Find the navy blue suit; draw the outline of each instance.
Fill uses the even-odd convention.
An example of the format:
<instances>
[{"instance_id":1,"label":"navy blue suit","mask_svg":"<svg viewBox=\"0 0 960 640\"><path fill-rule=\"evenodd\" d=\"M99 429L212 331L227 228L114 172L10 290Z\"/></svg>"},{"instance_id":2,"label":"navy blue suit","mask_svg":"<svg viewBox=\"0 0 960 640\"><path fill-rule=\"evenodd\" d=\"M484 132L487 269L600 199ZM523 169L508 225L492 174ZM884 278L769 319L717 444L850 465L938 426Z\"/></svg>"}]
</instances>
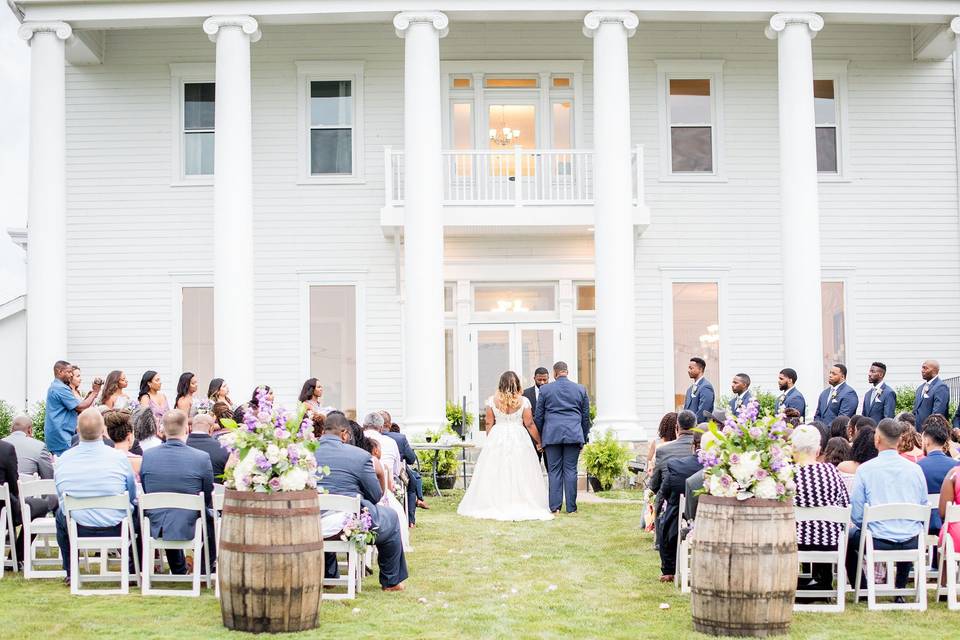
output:
<instances>
[{"instance_id":1,"label":"navy blue suit","mask_svg":"<svg viewBox=\"0 0 960 640\"><path fill-rule=\"evenodd\" d=\"M867 391L864 396L862 409L860 414L873 420L878 423L885 418L893 418L896 410L896 395L895 391L883 383L878 394L876 389L872 388Z\"/></svg>"},{"instance_id":2,"label":"navy blue suit","mask_svg":"<svg viewBox=\"0 0 960 640\"><path fill-rule=\"evenodd\" d=\"M383 434L393 439L397 443L400 454L407 466L407 473L409 480L406 496L408 520L411 524L415 524L416 520L415 516L417 499L423 499L422 478L415 468L411 466L416 463L417 457L408 440L404 434L397 432L388 431Z\"/></svg>"},{"instance_id":3,"label":"navy blue suit","mask_svg":"<svg viewBox=\"0 0 960 640\"><path fill-rule=\"evenodd\" d=\"M695 474L703 468L696 455L689 455L669 460L664 473L660 493L663 497L663 503L660 518L661 537L659 551L661 559L661 575L674 575L676 571L676 562L677 546L679 538L679 500L686 490L686 480Z\"/></svg>"},{"instance_id":4,"label":"navy blue suit","mask_svg":"<svg viewBox=\"0 0 960 640\"><path fill-rule=\"evenodd\" d=\"M737 405L737 398L735 395L728 403L729 409L732 415L736 416L739 408ZM744 393L740 402L740 407L745 406L749 404L753 397L748 388Z\"/></svg>"},{"instance_id":5,"label":"navy blue suit","mask_svg":"<svg viewBox=\"0 0 960 640\"><path fill-rule=\"evenodd\" d=\"M780 395L777 402L777 413L781 413L787 408L792 408L797 410L800 414L801 419L805 421L806 405L805 399L802 394L796 387L792 387Z\"/></svg>"},{"instance_id":6,"label":"navy blue suit","mask_svg":"<svg viewBox=\"0 0 960 640\"><path fill-rule=\"evenodd\" d=\"M586 388L561 376L553 382L542 386L534 415L534 421L541 434L541 441L547 453L550 511L558 511L565 494L567 513L577 511L577 465L581 449L588 438L591 425L589 416L590 404Z\"/></svg>"},{"instance_id":7,"label":"navy blue suit","mask_svg":"<svg viewBox=\"0 0 960 640\"><path fill-rule=\"evenodd\" d=\"M207 453L190 447L183 441L172 438L160 446L144 451L140 474L144 493L167 492L196 495L201 492L204 497L210 556L212 564L216 556L213 534L212 506L213 472L210 457ZM145 511L150 523L150 536L175 541L189 540L194 537L197 517L196 513L180 509L153 509ZM166 550L168 561L174 574L186 574L186 566L182 550Z\"/></svg>"},{"instance_id":8,"label":"navy blue suit","mask_svg":"<svg viewBox=\"0 0 960 640\"><path fill-rule=\"evenodd\" d=\"M334 495L352 496L361 495L361 505L368 509L377 533L376 543L380 573L379 579L382 587L391 587L403 582L408 576L402 545L399 520L395 512L388 507L377 506L383 495L381 487L376 475L370 454L360 448L345 444L336 436L325 434L319 439L315 455L319 467L327 466L331 473L321 479L319 485ZM325 554L325 576L337 577L337 570L335 554Z\"/></svg>"},{"instance_id":9,"label":"navy blue suit","mask_svg":"<svg viewBox=\"0 0 960 640\"><path fill-rule=\"evenodd\" d=\"M943 481L949 471L959 463L940 451L932 451L917 462L923 472L927 485L927 492L933 494L940 494ZM929 534L938 534L942 526L942 521L936 504L930 513Z\"/></svg>"},{"instance_id":10,"label":"navy blue suit","mask_svg":"<svg viewBox=\"0 0 960 640\"><path fill-rule=\"evenodd\" d=\"M702 378L689 387L686 393L683 410L690 410L696 415L698 423L709 420L714 409L715 397L715 391L710 382L706 378Z\"/></svg>"},{"instance_id":11,"label":"navy blue suit","mask_svg":"<svg viewBox=\"0 0 960 640\"><path fill-rule=\"evenodd\" d=\"M836 395L832 399L833 387L828 387L820 394L816 411L813 419L821 421L829 426L834 419L841 415L852 417L857 411L859 398L854 389L845 382L841 382L836 388Z\"/></svg>"},{"instance_id":12,"label":"navy blue suit","mask_svg":"<svg viewBox=\"0 0 960 640\"><path fill-rule=\"evenodd\" d=\"M923 432L923 422L930 416L934 414L943 415L949 422L949 408L950 394L949 387L937 377L932 382L922 384L917 388L913 411L916 418L917 431ZM929 388L925 398L923 392L924 387L929 384Z\"/></svg>"},{"instance_id":13,"label":"navy blue suit","mask_svg":"<svg viewBox=\"0 0 960 640\"><path fill-rule=\"evenodd\" d=\"M222 447L217 439L205 433L191 433L187 439L186 444L195 449L206 452L210 457L212 465L214 478L214 482L222 481L225 466L229 457L229 453L226 449Z\"/></svg>"}]
</instances>

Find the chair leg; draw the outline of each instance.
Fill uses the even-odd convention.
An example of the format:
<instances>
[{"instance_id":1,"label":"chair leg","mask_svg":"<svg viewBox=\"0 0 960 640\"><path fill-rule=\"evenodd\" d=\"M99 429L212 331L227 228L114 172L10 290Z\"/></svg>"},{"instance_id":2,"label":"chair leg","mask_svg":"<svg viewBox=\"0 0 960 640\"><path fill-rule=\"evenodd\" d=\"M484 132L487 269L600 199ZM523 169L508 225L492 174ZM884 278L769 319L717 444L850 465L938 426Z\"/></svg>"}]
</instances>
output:
<instances>
[{"instance_id":1,"label":"chair leg","mask_svg":"<svg viewBox=\"0 0 960 640\"><path fill-rule=\"evenodd\" d=\"M921 611L927 610L927 563L928 557L922 543L923 538L921 538L921 545L918 551L918 563L915 570L917 594L918 603Z\"/></svg>"},{"instance_id":2,"label":"chair leg","mask_svg":"<svg viewBox=\"0 0 960 640\"><path fill-rule=\"evenodd\" d=\"M152 557L153 552L149 533L142 534L142 556L144 560L142 571L141 584L141 594L145 596L149 594L151 587L154 565Z\"/></svg>"},{"instance_id":3,"label":"chair leg","mask_svg":"<svg viewBox=\"0 0 960 640\"><path fill-rule=\"evenodd\" d=\"M868 605L868 609L873 610L876 604L876 584L875 567L872 544L866 547L866 567L863 568L866 575L868 596L867 594Z\"/></svg>"},{"instance_id":4,"label":"chair leg","mask_svg":"<svg viewBox=\"0 0 960 640\"><path fill-rule=\"evenodd\" d=\"M348 577L347 590L347 598L351 599L355 599L357 578L356 565L356 552L352 550L347 553L348 559L348 568L347 573Z\"/></svg>"}]
</instances>

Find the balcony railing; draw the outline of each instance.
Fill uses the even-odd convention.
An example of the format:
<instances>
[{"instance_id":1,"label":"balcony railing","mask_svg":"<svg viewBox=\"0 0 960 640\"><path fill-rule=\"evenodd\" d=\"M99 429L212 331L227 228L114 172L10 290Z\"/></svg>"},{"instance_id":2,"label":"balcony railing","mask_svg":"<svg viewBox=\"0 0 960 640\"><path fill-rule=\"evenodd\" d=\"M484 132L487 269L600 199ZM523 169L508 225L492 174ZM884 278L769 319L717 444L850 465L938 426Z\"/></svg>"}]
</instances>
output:
<instances>
[{"instance_id":1,"label":"balcony railing","mask_svg":"<svg viewBox=\"0 0 960 640\"><path fill-rule=\"evenodd\" d=\"M442 151L443 189L443 204L449 206L477 206L490 205L505 206L554 205L567 206L592 205L594 198L594 175L593 152L589 150L560 150L524 149L518 147L506 151L488 150ZM390 207L402 207L405 199L405 165L403 152L385 147L385 206ZM632 192L634 204L640 206L644 204L643 181L643 147L637 146L631 153Z\"/></svg>"}]
</instances>

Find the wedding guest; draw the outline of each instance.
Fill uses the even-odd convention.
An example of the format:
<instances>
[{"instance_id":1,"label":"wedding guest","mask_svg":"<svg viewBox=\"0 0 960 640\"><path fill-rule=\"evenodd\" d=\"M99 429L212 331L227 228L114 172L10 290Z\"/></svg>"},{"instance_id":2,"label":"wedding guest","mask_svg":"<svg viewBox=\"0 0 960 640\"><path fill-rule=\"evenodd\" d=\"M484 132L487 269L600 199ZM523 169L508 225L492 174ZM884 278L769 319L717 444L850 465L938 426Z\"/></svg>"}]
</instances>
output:
<instances>
[{"instance_id":1,"label":"wedding guest","mask_svg":"<svg viewBox=\"0 0 960 640\"><path fill-rule=\"evenodd\" d=\"M941 415L949 421L949 413L950 391L948 386L939 378L940 364L935 360L927 360L921 364L921 373L924 383L917 387L915 395L913 410L917 426L922 428L927 417L936 414Z\"/></svg>"},{"instance_id":2,"label":"wedding guest","mask_svg":"<svg viewBox=\"0 0 960 640\"><path fill-rule=\"evenodd\" d=\"M794 455L796 491L794 502L795 506L804 508L830 506L846 507L849 503L848 491L836 467L831 464L817 461L820 454L820 432L811 425L802 425L794 430L791 436ZM820 521L804 521L796 523L796 530L798 549L804 551L836 551L842 529L840 524ZM832 567L829 563L813 563L812 568L812 584L799 584L798 588L818 590L830 590L833 582Z\"/></svg>"},{"instance_id":3,"label":"wedding guest","mask_svg":"<svg viewBox=\"0 0 960 640\"><path fill-rule=\"evenodd\" d=\"M793 368L784 368L779 372L778 379L778 388L783 393L777 398L776 413L780 413L790 408L794 409L798 412L801 422L805 419L806 405L805 399L801 392L795 386L798 378L797 373Z\"/></svg>"},{"instance_id":4,"label":"wedding guest","mask_svg":"<svg viewBox=\"0 0 960 640\"><path fill-rule=\"evenodd\" d=\"M211 435L218 438L229 430L224 426L223 420L233 420L234 416L233 408L228 404L224 402L216 402L213 406L211 410L215 420L216 425Z\"/></svg>"},{"instance_id":5,"label":"wedding guest","mask_svg":"<svg viewBox=\"0 0 960 640\"><path fill-rule=\"evenodd\" d=\"M901 412L894 418L898 421L908 423L915 428L918 426L917 424L915 415L911 412Z\"/></svg>"},{"instance_id":6,"label":"wedding guest","mask_svg":"<svg viewBox=\"0 0 960 640\"><path fill-rule=\"evenodd\" d=\"M214 482L222 482L225 466L229 457L229 453L211 434L215 427L214 418L207 414L197 414L190 422L190 432L185 441L187 446L208 453L212 466Z\"/></svg>"},{"instance_id":7,"label":"wedding guest","mask_svg":"<svg viewBox=\"0 0 960 640\"><path fill-rule=\"evenodd\" d=\"M70 383L70 387L75 397L80 401L84 396L80 390L80 386L82 382L81 372L79 367L74 365L72 368L72 373Z\"/></svg>"},{"instance_id":8,"label":"wedding guest","mask_svg":"<svg viewBox=\"0 0 960 640\"><path fill-rule=\"evenodd\" d=\"M396 486L403 464L398 445L385 431L383 416L379 413L369 413L363 418L364 436L376 440L379 445L380 451L379 459L384 468L386 483L382 504L391 508L397 513L401 529L401 536L405 552L411 550L408 531L409 525L406 507L400 503L396 496Z\"/></svg>"},{"instance_id":9,"label":"wedding guest","mask_svg":"<svg viewBox=\"0 0 960 640\"><path fill-rule=\"evenodd\" d=\"M737 415L741 407L748 405L753 398L752 394L749 390L751 380L748 374L744 373L738 373L733 378L731 384L731 390L734 395L731 399L728 404L731 414L735 416Z\"/></svg>"},{"instance_id":10,"label":"wedding guest","mask_svg":"<svg viewBox=\"0 0 960 640\"><path fill-rule=\"evenodd\" d=\"M691 521L695 519L699 497L699 493L703 488L704 483L705 469L702 468L687 479L685 485L685 518ZM716 436L710 432L706 432L702 434L699 445L699 449L709 454L717 440Z\"/></svg>"},{"instance_id":11,"label":"wedding guest","mask_svg":"<svg viewBox=\"0 0 960 640\"><path fill-rule=\"evenodd\" d=\"M48 389L45 406L44 431L45 442L49 451L56 456L62 455L70 446L71 437L77 432L77 415L92 406L100 389L99 380L94 380L93 387L84 399L78 400L69 384L73 376L72 366L68 362L60 360L54 364L54 380Z\"/></svg>"},{"instance_id":12,"label":"wedding guest","mask_svg":"<svg viewBox=\"0 0 960 640\"><path fill-rule=\"evenodd\" d=\"M855 428L851 429L850 424L852 423L856 424L862 416L855 415L851 417L845 416L838 416L830 423L828 431L828 439L834 437L845 437L849 432L856 433Z\"/></svg>"},{"instance_id":13,"label":"wedding guest","mask_svg":"<svg viewBox=\"0 0 960 640\"><path fill-rule=\"evenodd\" d=\"M20 415L13 419L10 427L11 433L2 440L14 447L18 462L18 473L23 474L35 474L41 479L53 479L53 460L51 454L43 442L34 438L33 433L34 428L31 418L25 415Z\"/></svg>"},{"instance_id":14,"label":"wedding guest","mask_svg":"<svg viewBox=\"0 0 960 640\"><path fill-rule=\"evenodd\" d=\"M796 427L803 423L803 417L798 409L791 407L787 407L783 410L784 420L792 427Z\"/></svg>"},{"instance_id":15,"label":"wedding guest","mask_svg":"<svg viewBox=\"0 0 960 640\"><path fill-rule=\"evenodd\" d=\"M837 467L841 463L850 459L851 453L851 448L850 444L845 437L833 437L828 441L827 445L822 454L823 462Z\"/></svg>"},{"instance_id":16,"label":"wedding guest","mask_svg":"<svg viewBox=\"0 0 960 640\"><path fill-rule=\"evenodd\" d=\"M659 550L661 565L660 582L673 582L675 577L677 548L680 534L679 527L679 506L680 496L685 494L687 480L703 468L696 454L700 439L700 434L695 432L692 445L686 454L675 457L667 462L660 491L663 501L660 517L661 540Z\"/></svg>"},{"instance_id":17,"label":"wedding guest","mask_svg":"<svg viewBox=\"0 0 960 640\"><path fill-rule=\"evenodd\" d=\"M868 372L868 381L872 386L864 396L861 414L877 421L894 416L896 403L896 394L894 390L884 383L887 367L883 362L873 362Z\"/></svg>"},{"instance_id":18,"label":"wedding guest","mask_svg":"<svg viewBox=\"0 0 960 640\"><path fill-rule=\"evenodd\" d=\"M840 362L832 366L828 374L828 381L829 385L820 395L814 417L815 420L821 420L826 423L831 423L838 415L852 416L856 413L859 402L855 390L846 383L847 367Z\"/></svg>"},{"instance_id":19,"label":"wedding guest","mask_svg":"<svg viewBox=\"0 0 960 640\"><path fill-rule=\"evenodd\" d=\"M237 423L242 423L247 409L250 409L255 412L259 409L259 404L258 393L262 390L266 392L266 398L272 403L274 399L273 391L269 385L260 385L255 388L248 403L237 406L232 417Z\"/></svg>"},{"instance_id":20,"label":"wedding guest","mask_svg":"<svg viewBox=\"0 0 960 640\"><path fill-rule=\"evenodd\" d=\"M376 474L385 498L388 492L387 481L387 476L380 459L382 453L379 442L373 438L363 437L360 443L359 447L371 455L373 460L374 468ZM389 508L389 505L383 503L383 498L378 504Z\"/></svg>"},{"instance_id":21,"label":"wedding guest","mask_svg":"<svg viewBox=\"0 0 960 640\"><path fill-rule=\"evenodd\" d=\"M853 416L847 428L847 436L848 442L852 443L861 430L866 429L876 429L877 422L870 418L862 416Z\"/></svg>"},{"instance_id":22,"label":"wedding guest","mask_svg":"<svg viewBox=\"0 0 960 640\"><path fill-rule=\"evenodd\" d=\"M949 451L947 444L949 437L949 427L941 420L936 420L931 416L924 424L922 440L925 456L917 462L923 472L927 485L927 494L935 494L940 493L945 479L948 474L958 463L949 456L945 451ZM931 514L929 533L934 534L939 533L942 523L939 511L935 508Z\"/></svg>"},{"instance_id":23,"label":"wedding guest","mask_svg":"<svg viewBox=\"0 0 960 640\"><path fill-rule=\"evenodd\" d=\"M392 417L388 411L381 409L380 414L384 419L384 434L394 440L398 446L402 461L405 465L406 474L408 479L408 485L406 494L407 502L407 515L409 526L414 528L416 520L415 516L416 508L429 509L423 499L422 479L419 472L413 466L417 461L417 457L406 436L401 433L398 425L392 421ZM385 429L388 424L390 429Z\"/></svg>"},{"instance_id":24,"label":"wedding guest","mask_svg":"<svg viewBox=\"0 0 960 640\"><path fill-rule=\"evenodd\" d=\"M100 397L99 404L103 407L102 411L116 409L122 409L127 408L131 401L125 392L128 382L124 372L120 370L113 370L107 376Z\"/></svg>"},{"instance_id":25,"label":"wedding guest","mask_svg":"<svg viewBox=\"0 0 960 640\"><path fill-rule=\"evenodd\" d=\"M666 443L676 439L677 427L677 412L668 412L662 416L658 428L658 435L657 439L650 442L648 449L646 467L646 472L647 476L651 476L656 462L655 456L657 448Z\"/></svg>"},{"instance_id":26,"label":"wedding guest","mask_svg":"<svg viewBox=\"0 0 960 640\"><path fill-rule=\"evenodd\" d=\"M875 428L864 427L860 429L851 446L850 458L838 464L837 468L841 475L848 490L848 493L852 493L855 475L858 468L864 463L877 457L878 450L875 444Z\"/></svg>"},{"instance_id":27,"label":"wedding guest","mask_svg":"<svg viewBox=\"0 0 960 640\"><path fill-rule=\"evenodd\" d=\"M17 452L13 445L4 441L0 441L0 485L6 485L9 490L10 498L9 508L12 520L12 525L15 531L22 523L21 512L19 502L19 470ZM22 535L16 538L15 545L18 562L22 562L24 549ZM0 531L4 544L8 539L7 522L3 521ZM0 562L6 562L6 553L0 553ZM20 568L16 566L15 570Z\"/></svg>"},{"instance_id":28,"label":"wedding guest","mask_svg":"<svg viewBox=\"0 0 960 640\"><path fill-rule=\"evenodd\" d=\"M947 527L943 527L943 520L946 516L948 506L957 502L957 496L960 496L960 466L955 466L948 471L940 487L940 499L938 509L938 513L941 529L938 544L942 546L945 535L950 535L953 539L954 549L960 549L960 522L951 523Z\"/></svg>"},{"instance_id":29,"label":"wedding guest","mask_svg":"<svg viewBox=\"0 0 960 640\"><path fill-rule=\"evenodd\" d=\"M309 378L304 383L298 398L299 402L306 404L308 413L312 414L317 413L323 413L321 401L323 394L323 386L319 383L317 378Z\"/></svg>"},{"instance_id":30,"label":"wedding guest","mask_svg":"<svg viewBox=\"0 0 960 640\"><path fill-rule=\"evenodd\" d=\"M663 503L661 492L664 471L668 462L672 459L689 455L692 450L694 441L694 429L697 425L696 418L692 411L684 410L677 415L677 423L676 438L672 441L664 444L657 449L656 456L656 462L648 486L656 495L655 510L655 545L659 548L662 544L662 521L660 516Z\"/></svg>"},{"instance_id":31,"label":"wedding guest","mask_svg":"<svg viewBox=\"0 0 960 640\"><path fill-rule=\"evenodd\" d=\"M123 410L109 410L103 413L103 417L107 433L115 448L125 454L136 476L139 477L142 460L142 456L131 452L134 442L134 438L130 412Z\"/></svg>"},{"instance_id":32,"label":"wedding guest","mask_svg":"<svg viewBox=\"0 0 960 640\"><path fill-rule=\"evenodd\" d=\"M326 417L323 413L314 413L311 420L314 439L319 439L322 435L323 431L323 427Z\"/></svg>"},{"instance_id":33,"label":"wedding guest","mask_svg":"<svg viewBox=\"0 0 960 640\"><path fill-rule=\"evenodd\" d=\"M161 445L162 441L158 432L158 428L155 414L150 407L142 406L132 414L132 422L136 443L132 450L136 453L138 449L142 453L150 449Z\"/></svg>"},{"instance_id":34,"label":"wedding guest","mask_svg":"<svg viewBox=\"0 0 960 640\"><path fill-rule=\"evenodd\" d=\"M713 412L715 397L714 387L704 376L706 365L705 360L699 357L692 357L688 364L688 375L693 381L685 395L683 410L693 411L697 422L704 420L709 420Z\"/></svg>"},{"instance_id":35,"label":"wedding guest","mask_svg":"<svg viewBox=\"0 0 960 640\"><path fill-rule=\"evenodd\" d=\"M901 436L897 448L898 453L906 459L916 463L924 457L924 452L921 438L914 427L906 423L899 423L903 426Z\"/></svg>"},{"instance_id":36,"label":"wedding guest","mask_svg":"<svg viewBox=\"0 0 960 640\"><path fill-rule=\"evenodd\" d=\"M167 398L161 391L161 380L159 375L156 371L148 370L143 375L141 379L138 396L139 405L142 407L148 407L153 413L157 424L161 424L163 416L169 409Z\"/></svg>"},{"instance_id":37,"label":"wedding guest","mask_svg":"<svg viewBox=\"0 0 960 640\"><path fill-rule=\"evenodd\" d=\"M183 372L178 381L174 408L184 412L187 416L191 416L194 395L198 387L198 383L195 375L191 372Z\"/></svg>"},{"instance_id":38,"label":"wedding guest","mask_svg":"<svg viewBox=\"0 0 960 640\"><path fill-rule=\"evenodd\" d=\"M896 451L903 425L892 419L883 419L878 425L874 435L874 441L878 454L874 459L866 461L857 469L853 490L850 497L852 526L847 551L847 576L853 585L859 571L858 556L865 505L878 506L888 504L907 504L928 505L926 480L919 466L899 456ZM922 522L901 519L883 521L869 524L874 548L881 550L899 550L916 549L919 536L924 534ZM905 588L912 562L898 562L896 566L895 585L897 589Z\"/></svg>"},{"instance_id":39,"label":"wedding guest","mask_svg":"<svg viewBox=\"0 0 960 640\"><path fill-rule=\"evenodd\" d=\"M229 396L229 387L223 378L213 378L208 387L207 398L215 405L218 403L225 403L232 411L233 404Z\"/></svg>"}]
</instances>

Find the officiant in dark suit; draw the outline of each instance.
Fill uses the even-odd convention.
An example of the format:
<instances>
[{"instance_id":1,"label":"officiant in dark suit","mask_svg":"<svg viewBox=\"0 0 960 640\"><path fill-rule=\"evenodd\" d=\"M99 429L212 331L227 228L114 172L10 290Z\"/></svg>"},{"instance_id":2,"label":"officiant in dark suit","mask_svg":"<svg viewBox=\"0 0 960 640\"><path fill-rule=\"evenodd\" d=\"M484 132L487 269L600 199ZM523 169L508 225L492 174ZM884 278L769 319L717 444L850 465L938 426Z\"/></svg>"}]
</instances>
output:
<instances>
[{"instance_id":1,"label":"officiant in dark suit","mask_svg":"<svg viewBox=\"0 0 960 640\"><path fill-rule=\"evenodd\" d=\"M544 367L538 367L534 373L534 385L524 390L523 395L530 403L531 408L535 411L538 403L541 387L549 382L549 371ZM536 442L531 434L530 439L532 445L537 452L538 458L544 459L544 466L548 464L544 456L544 452L537 449ZM538 430L542 438L542 431L539 425L537 425Z\"/></svg>"}]
</instances>

